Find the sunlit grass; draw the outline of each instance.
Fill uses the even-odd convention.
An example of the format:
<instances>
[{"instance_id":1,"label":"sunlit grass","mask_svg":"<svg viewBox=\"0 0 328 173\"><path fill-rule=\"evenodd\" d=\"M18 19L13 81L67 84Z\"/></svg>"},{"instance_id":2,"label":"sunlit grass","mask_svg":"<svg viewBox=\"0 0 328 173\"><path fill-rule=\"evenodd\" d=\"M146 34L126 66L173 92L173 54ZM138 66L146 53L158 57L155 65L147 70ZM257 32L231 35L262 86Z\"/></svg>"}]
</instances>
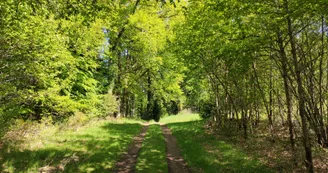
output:
<instances>
[{"instance_id":1,"label":"sunlit grass","mask_svg":"<svg viewBox=\"0 0 328 173\"><path fill-rule=\"evenodd\" d=\"M165 117L161 119L160 118L160 123L166 123L164 124L172 123L181 122L185 122L201 120L201 117L197 114L178 114L176 115L172 115Z\"/></svg>"},{"instance_id":2,"label":"sunlit grass","mask_svg":"<svg viewBox=\"0 0 328 173\"><path fill-rule=\"evenodd\" d=\"M166 160L166 154L164 137L162 134L161 129L159 125L153 124L155 125L150 125L143 143L142 146L138 159L136 168L137 172L142 172L146 173L151 172L153 173L158 172L168 172L168 168Z\"/></svg>"},{"instance_id":3,"label":"sunlit grass","mask_svg":"<svg viewBox=\"0 0 328 173\"><path fill-rule=\"evenodd\" d=\"M71 130L57 132L56 134L45 139L41 137L40 138L38 143L36 143L37 139L33 140L33 144L21 146L32 146L34 147L18 148L9 147L1 149L0 154L4 157L0 162L0 172L39 172L39 169L53 169L62 172L107 172L113 169L115 163L119 158L121 154L127 150L128 146L131 142L133 137L139 133L142 126L139 121L129 120L117 120L119 121L109 123L104 121L96 122L88 126L79 128L77 131L69 131Z\"/></svg>"},{"instance_id":4,"label":"sunlit grass","mask_svg":"<svg viewBox=\"0 0 328 173\"><path fill-rule=\"evenodd\" d=\"M244 152L236 148L232 145L222 140L218 140L213 134L209 134L204 130L205 122L206 121L201 120L195 121L172 123L167 124L171 130L173 134L177 139L179 147L181 151L183 157L194 172L204 172L209 173L226 172L251 173L260 172L258 173L267 172L273 172L258 161L254 159L249 158ZM185 120L189 120L186 117ZM182 121L181 119L178 120Z\"/></svg>"}]
</instances>

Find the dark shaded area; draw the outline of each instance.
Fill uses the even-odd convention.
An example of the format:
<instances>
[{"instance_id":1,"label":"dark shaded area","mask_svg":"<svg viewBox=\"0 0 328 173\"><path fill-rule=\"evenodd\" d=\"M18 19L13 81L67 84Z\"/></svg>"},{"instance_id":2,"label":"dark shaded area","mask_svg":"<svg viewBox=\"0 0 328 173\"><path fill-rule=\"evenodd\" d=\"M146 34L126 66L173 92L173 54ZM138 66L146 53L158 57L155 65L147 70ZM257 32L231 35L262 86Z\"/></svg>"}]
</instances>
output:
<instances>
[{"instance_id":1,"label":"dark shaded area","mask_svg":"<svg viewBox=\"0 0 328 173\"><path fill-rule=\"evenodd\" d=\"M6 168L3 165L8 163L14 167L16 172L38 172L40 167L50 166L56 168L57 171L64 172L111 172L116 161L124 151L126 151L127 147L131 142L133 137L140 132L141 126L140 124L110 124L110 123L100 127L108 133L108 136L96 136L85 134L77 134L74 139L67 138L54 141L57 145L52 148L40 149L34 151L28 150L21 151L18 149L10 149L7 147L0 151L2 158L0 161L0 172L6 172ZM59 167L64 165L64 171Z\"/></svg>"},{"instance_id":2,"label":"dark shaded area","mask_svg":"<svg viewBox=\"0 0 328 173\"><path fill-rule=\"evenodd\" d=\"M207 119L213 116L214 114L215 116L215 106L213 102L209 101L202 101L200 104L199 110L200 109L199 113L200 115L203 119Z\"/></svg>"},{"instance_id":3,"label":"dark shaded area","mask_svg":"<svg viewBox=\"0 0 328 173\"><path fill-rule=\"evenodd\" d=\"M159 122L160 119L163 112L161 105L160 105L158 100L153 100L155 101L149 101L147 104L147 108L142 112L142 108L141 111L142 113L140 113L141 117L141 119L148 121L150 120L154 120L155 122Z\"/></svg>"},{"instance_id":4,"label":"dark shaded area","mask_svg":"<svg viewBox=\"0 0 328 173\"><path fill-rule=\"evenodd\" d=\"M176 115L178 114L180 110L179 109L179 102L173 101L169 101L171 102L167 103L165 107L166 107L166 110L169 115Z\"/></svg>"}]
</instances>

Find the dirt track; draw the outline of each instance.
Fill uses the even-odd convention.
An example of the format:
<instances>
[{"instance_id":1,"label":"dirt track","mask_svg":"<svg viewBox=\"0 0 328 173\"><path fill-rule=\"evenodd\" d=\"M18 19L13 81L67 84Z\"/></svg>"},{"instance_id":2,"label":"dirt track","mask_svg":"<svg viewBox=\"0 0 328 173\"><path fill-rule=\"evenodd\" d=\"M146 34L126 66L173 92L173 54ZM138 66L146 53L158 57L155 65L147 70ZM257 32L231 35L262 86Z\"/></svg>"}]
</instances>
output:
<instances>
[{"instance_id":1,"label":"dirt track","mask_svg":"<svg viewBox=\"0 0 328 173\"><path fill-rule=\"evenodd\" d=\"M191 171L182 157L179 149L177 145L176 139L172 134L169 128L165 125L161 125L163 135L164 135L165 140L167 157L168 171L170 173L190 173ZM135 171L136 164L137 162L138 154L142 146L142 143L148 129L148 125L144 125L142 129L140 134L134 138L132 143L129 147L128 151L122 155L121 159L115 164L115 172L118 173L134 173Z\"/></svg>"},{"instance_id":2,"label":"dirt track","mask_svg":"<svg viewBox=\"0 0 328 173\"><path fill-rule=\"evenodd\" d=\"M144 125L142 129L140 134L138 136L134 137L132 144L129 147L128 152L123 154L121 158L115 165L115 172L120 173L131 173L135 172L135 167L137 162L138 154L140 150L145 136L148 129L148 125Z\"/></svg>"},{"instance_id":3,"label":"dirt track","mask_svg":"<svg viewBox=\"0 0 328 173\"><path fill-rule=\"evenodd\" d=\"M191 172L189 168L186 163L182 157L179 149L177 145L176 139L172 134L169 128L165 125L161 125L163 134L165 138L166 146L167 157L168 169L169 173L187 173Z\"/></svg>"}]
</instances>

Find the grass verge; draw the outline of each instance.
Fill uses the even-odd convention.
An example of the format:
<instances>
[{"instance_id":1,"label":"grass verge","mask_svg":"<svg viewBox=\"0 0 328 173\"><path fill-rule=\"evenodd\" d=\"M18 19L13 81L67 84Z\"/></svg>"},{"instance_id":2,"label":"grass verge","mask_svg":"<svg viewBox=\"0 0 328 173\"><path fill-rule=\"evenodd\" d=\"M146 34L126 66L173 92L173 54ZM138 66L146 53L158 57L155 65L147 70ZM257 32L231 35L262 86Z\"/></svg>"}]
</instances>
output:
<instances>
[{"instance_id":1,"label":"grass verge","mask_svg":"<svg viewBox=\"0 0 328 173\"><path fill-rule=\"evenodd\" d=\"M168 168L166 160L166 152L164 138L160 126L156 124L152 124L154 125L150 125L150 126L143 142L143 144L140 152L139 155L136 167L137 172L147 173L150 172L168 172Z\"/></svg>"},{"instance_id":2,"label":"grass verge","mask_svg":"<svg viewBox=\"0 0 328 173\"><path fill-rule=\"evenodd\" d=\"M105 121L100 121L89 126L79 128L77 131L59 131L46 139L42 138L34 139L32 147L29 147L32 145L20 145L20 147L3 147L0 151L0 155L3 157L0 160L0 172L107 172L113 169L115 163L123 152L127 150L128 145L132 142L133 137L137 135L140 131L142 126L136 121L130 121L121 120L119 121L109 123ZM35 141L39 141L36 146Z\"/></svg>"},{"instance_id":3,"label":"grass verge","mask_svg":"<svg viewBox=\"0 0 328 173\"><path fill-rule=\"evenodd\" d=\"M209 173L224 172L236 172L240 173L253 172L251 173L260 172L274 172L262 164L258 161L249 157L242 151L238 149L232 145L228 143L223 140L219 140L214 135L208 134L204 128L205 122L201 120L196 121L182 122L181 123L182 119L187 120L189 118L181 117L182 118L176 117L174 118L180 121L180 122L173 123L173 121L168 121L172 123L167 124L172 131L173 135L177 138L178 144L181 150L182 155L188 164L192 168L194 172L205 172ZM197 115L193 115L194 117Z\"/></svg>"}]
</instances>

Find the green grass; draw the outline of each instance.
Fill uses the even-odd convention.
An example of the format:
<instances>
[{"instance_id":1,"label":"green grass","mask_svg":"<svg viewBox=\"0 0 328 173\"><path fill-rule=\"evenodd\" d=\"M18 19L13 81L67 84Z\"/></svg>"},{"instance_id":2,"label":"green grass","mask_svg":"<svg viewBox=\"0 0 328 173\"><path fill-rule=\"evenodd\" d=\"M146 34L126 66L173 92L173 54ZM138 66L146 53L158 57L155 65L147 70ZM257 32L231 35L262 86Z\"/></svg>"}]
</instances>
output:
<instances>
[{"instance_id":1,"label":"green grass","mask_svg":"<svg viewBox=\"0 0 328 173\"><path fill-rule=\"evenodd\" d=\"M145 173L152 172L152 173L159 172L168 172L168 168L166 160L166 153L164 137L162 134L161 129L159 125L153 124L155 125L150 125L144 140L143 143L138 159L136 167L137 172L141 172Z\"/></svg>"},{"instance_id":2,"label":"green grass","mask_svg":"<svg viewBox=\"0 0 328 173\"><path fill-rule=\"evenodd\" d=\"M206 133L204 129L205 121L201 120L190 121L197 116L192 114L190 117L185 117L189 115L181 115L173 118L168 117L169 119L163 121L171 123L167 123L173 134L177 139L182 155L187 163L191 167L194 172L204 172L209 173L226 172L251 173L274 172L263 165L258 161L254 159L249 158L244 152L236 148L232 145L211 135ZM182 122L183 119L190 122ZM175 119L177 121L174 123Z\"/></svg>"},{"instance_id":3,"label":"green grass","mask_svg":"<svg viewBox=\"0 0 328 173\"><path fill-rule=\"evenodd\" d=\"M180 114L176 115L173 115L165 117L161 119L160 118L160 123L166 123L164 124L172 123L183 122L194 121L201 120L201 117L197 114Z\"/></svg>"},{"instance_id":4,"label":"green grass","mask_svg":"<svg viewBox=\"0 0 328 173\"><path fill-rule=\"evenodd\" d=\"M0 158L0 172L40 172L37 170L41 167L49 166L53 167L64 166L64 171L59 172L108 172L113 169L114 164L119 158L122 152L126 151L128 146L131 142L133 137L139 133L142 125L134 121L129 120L112 123L105 122L86 128L82 128L75 132L69 131L60 132L46 140L40 140L40 146L33 149L16 148L16 149L3 148L0 152L2 156L2 161Z\"/></svg>"},{"instance_id":5,"label":"green grass","mask_svg":"<svg viewBox=\"0 0 328 173\"><path fill-rule=\"evenodd\" d=\"M103 121L80 128L76 131L62 131L55 133L51 128L43 130L37 139L31 139L29 145L24 145L20 148L9 147L5 147L0 150L0 172L39 172L39 168L47 166L65 168L59 172L112 172L115 163L123 152L127 151L128 146L131 142L133 137L140 133L141 127L140 121L132 120L111 120L111 123ZM205 122L196 114L180 114L178 115L165 117L159 122L168 124L174 135L177 139L183 157L194 172L206 172L210 173L223 172L273 172L258 161L247 156L244 151L238 149L227 140L225 136L208 134L204 128ZM155 124L149 127L139 155L136 168L137 172L168 172L167 168L165 146L164 138L159 125Z\"/></svg>"}]
</instances>

